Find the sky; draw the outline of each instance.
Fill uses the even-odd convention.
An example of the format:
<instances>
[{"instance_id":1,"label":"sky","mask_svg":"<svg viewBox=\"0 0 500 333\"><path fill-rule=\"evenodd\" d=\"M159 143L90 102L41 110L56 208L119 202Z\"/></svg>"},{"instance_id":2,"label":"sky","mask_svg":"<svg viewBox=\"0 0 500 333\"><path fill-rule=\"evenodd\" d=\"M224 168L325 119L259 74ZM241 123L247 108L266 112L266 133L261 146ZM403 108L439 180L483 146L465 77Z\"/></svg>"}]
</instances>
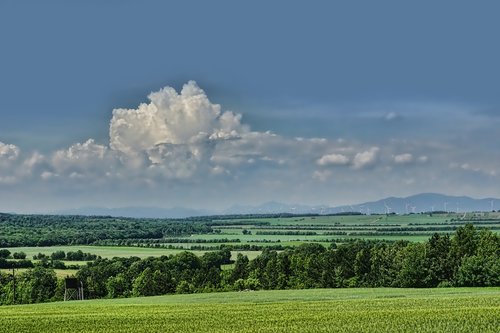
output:
<instances>
[{"instance_id":1,"label":"sky","mask_svg":"<svg viewBox=\"0 0 500 333\"><path fill-rule=\"evenodd\" d=\"M500 197L500 45L498 41L500 3L496 1L248 1L54 1L24 1L4 0L0 2L0 212L46 212L90 206L111 207L137 206L182 207L219 210L238 204L258 204L270 201L334 206L427 192L478 197Z\"/></svg>"}]
</instances>

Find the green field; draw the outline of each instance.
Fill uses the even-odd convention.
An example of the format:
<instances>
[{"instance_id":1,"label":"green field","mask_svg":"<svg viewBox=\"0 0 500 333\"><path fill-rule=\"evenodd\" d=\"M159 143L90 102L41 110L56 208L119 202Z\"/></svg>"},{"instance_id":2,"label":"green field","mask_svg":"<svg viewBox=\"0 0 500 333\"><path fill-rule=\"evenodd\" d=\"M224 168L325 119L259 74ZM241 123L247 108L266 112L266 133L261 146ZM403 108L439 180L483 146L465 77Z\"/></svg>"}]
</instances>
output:
<instances>
[{"instance_id":1,"label":"green field","mask_svg":"<svg viewBox=\"0 0 500 333\"><path fill-rule=\"evenodd\" d=\"M392 215L352 215L312 216L235 218L231 220L212 220L220 224L212 227L218 233L206 234L195 234L185 238L191 240L208 240L227 239L227 242L203 243L203 247L218 246L222 244L247 244L263 246L275 245L288 246L295 246L305 242L316 242L328 247L332 242L341 243L351 239L380 240L390 241L405 240L416 242L425 242L435 233L446 234L452 234L454 229L467 223L472 223L479 228L487 228L495 232L500 232L500 217L498 213L487 213L456 214L455 213ZM180 242L172 245L181 246L188 249L197 244ZM251 232L244 234L244 230ZM236 239L240 243L235 243ZM291 234L296 232L300 234Z\"/></svg>"},{"instance_id":2,"label":"green field","mask_svg":"<svg viewBox=\"0 0 500 333\"><path fill-rule=\"evenodd\" d=\"M151 256L158 256L179 253L179 250L148 248L134 247L102 246L71 246L57 246L35 247L24 247L10 248L11 252L26 252L27 258L31 258L34 255L41 253L48 255L57 251L76 251L80 250L86 253L90 253L95 254L104 258L121 257L127 257L136 256L141 258L145 258ZM204 253L203 251L199 251L200 255Z\"/></svg>"},{"instance_id":3,"label":"green field","mask_svg":"<svg viewBox=\"0 0 500 333\"><path fill-rule=\"evenodd\" d=\"M240 292L165 296L141 298L50 303L30 305L0 307L0 326L3 333L18 332L233 332L497 332L500 326L500 288L420 289L380 289L340 289Z\"/></svg>"},{"instance_id":4,"label":"green field","mask_svg":"<svg viewBox=\"0 0 500 333\"><path fill-rule=\"evenodd\" d=\"M124 257L135 256L142 257L176 254L181 249L190 250L199 255L224 245L232 246L236 250L260 250L271 245L278 249L289 246L295 246L305 242L317 242L327 247L332 243L342 243L355 239L392 241L403 240L418 242L427 241L434 233L451 234L459 227L471 222L477 229L486 228L496 233L500 232L500 213L483 212L462 214L448 213L396 215L357 215L262 217L258 216L250 217L242 216L229 219L214 218L192 223L208 223L210 228L186 233L164 233L163 237L131 239L113 238L97 241L91 246L52 246L52 249L31 247L10 247L11 252L24 251L30 257L40 252L47 254L60 250L67 251L80 249L84 252L89 252L107 258L115 256ZM129 221L112 221L102 221L97 225L102 229L110 223L115 227L109 231L113 235L118 229L127 227L132 230L152 224L149 228L158 228L163 225L173 228L171 222L178 226L188 224L168 221L152 221L146 220L136 225ZM20 234L26 234L38 225L35 217L29 228L22 225L24 224L11 222L5 232L6 237L14 242ZM69 234L76 235L82 232L78 227L80 222L97 228L91 220L83 222L78 220L63 224ZM51 222L54 229L58 220ZM46 228L41 228L40 233L47 232ZM114 246L107 249L103 246Z\"/></svg>"},{"instance_id":5,"label":"green field","mask_svg":"<svg viewBox=\"0 0 500 333\"><path fill-rule=\"evenodd\" d=\"M153 257L159 257L165 255L174 255L184 251L182 250L161 248L131 247L109 246L99 246L69 245L67 246L28 247L24 247L8 248L12 252L25 252L28 259L39 253L49 255L54 252L59 251L76 251L80 250L86 253L90 253L95 254L104 258L123 257L130 257L134 256L142 258ZM255 258L261 251L232 251L234 260L239 252L246 255L251 259ZM82 265L86 262L76 261L63 261L68 265L75 264ZM208 251L190 251L200 256Z\"/></svg>"},{"instance_id":6,"label":"green field","mask_svg":"<svg viewBox=\"0 0 500 333\"><path fill-rule=\"evenodd\" d=\"M285 247L296 246L305 243L318 243L328 248L333 243L341 243L354 239L394 241L405 240L416 242L425 242L436 232L442 234L452 234L456 228L472 222L477 228L487 228L496 233L500 232L500 213L480 213L456 214L452 213L432 214L386 215L351 215L272 217L240 217L232 219L211 220L214 232L179 236L166 236L160 239L147 239L130 241L128 246L119 246L112 240L108 243L97 245L72 245L37 247L17 247L7 248L12 252L26 252L28 260L38 253L49 255L56 251L75 251L79 250L106 258L135 256L142 258L177 254L183 250L189 250L200 256L206 252L217 249L222 245L232 246L236 249L232 252L234 260L239 252L252 259L259 255L262 249L269 246L275 246L279 250ZM64 262L68 265L85 264L85 262ZM113 243L116 246L106 246Z\"/></svg>"}]
</instances>

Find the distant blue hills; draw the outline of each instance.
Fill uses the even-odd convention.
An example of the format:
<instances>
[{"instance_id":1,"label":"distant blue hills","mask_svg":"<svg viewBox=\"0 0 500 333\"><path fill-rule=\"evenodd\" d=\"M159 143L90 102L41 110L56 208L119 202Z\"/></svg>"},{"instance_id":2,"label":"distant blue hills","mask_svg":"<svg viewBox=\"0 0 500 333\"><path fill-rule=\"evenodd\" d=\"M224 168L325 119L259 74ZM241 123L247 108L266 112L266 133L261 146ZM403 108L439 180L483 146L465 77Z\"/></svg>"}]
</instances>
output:
<instances>
[{"instance_id":1,"label":"distant blue hills","mask_svg":"<svg viewBox=\"0 0 500 333\"><path fill-rule=\"evenodd\" d=\"M259 205L236 205L222 211L193 209L182 207L167 208L153 207L126 207L116 208L88 207L58 211L53 213L68 215L89 215L155 218L182 218L198 216L239 214L276 214L280 213L301 214L334 214L352 212L359 212L365 214L378 214L391 213L402 214L417 213L433 211L464 212L500 210L500 199L490 198L477 199L465 196L454 196L432 193L424 193L402 198L390 197L375 201L333 207L322 205L287 204L276 202L269 202Z\"/></svg>"},{"instance_id":2,"label":"distant blue hills","mask_svg":"<svg viewBox=\"0 0 500 333\"><path fill-rule=\"evenodd\" d=\"M104 208L102 207L87 207L57 211L53 214L64 215L77 215L100 216L130 217L137 218L183 218L197 216L213 215L215 213L205 210L200 210L181 207L168 208L139 206L137 207Z\"/></svg>"},{"instance_id":3,"label":"distant blue hills","mask_svg":"<svg viewBox=\"0 0 500 333\"><path fill-rule=\"evenodd\" d=\"M436 211L459 212L488 211L500 209L500 199L494 198L489 198L477 199L465 196L454 196L432 193L424 193L402 198L390 197L376 201L359 204L354 206L356 211L361 211L365 213L369 210L373 213L392 213L401 214L416 213ZM336 212L344 210L350 210L352 206L335 207Z\"/></svg>"}]
</instances>

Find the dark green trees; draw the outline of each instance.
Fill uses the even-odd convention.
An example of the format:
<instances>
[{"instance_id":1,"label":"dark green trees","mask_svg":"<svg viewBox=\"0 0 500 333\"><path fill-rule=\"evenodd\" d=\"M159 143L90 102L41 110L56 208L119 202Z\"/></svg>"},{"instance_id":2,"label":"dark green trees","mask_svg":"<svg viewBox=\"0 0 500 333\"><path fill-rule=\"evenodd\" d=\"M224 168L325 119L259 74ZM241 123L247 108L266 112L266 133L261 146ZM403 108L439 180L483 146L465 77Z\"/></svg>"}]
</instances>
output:
<instances>
[{"instance_id":1,"label":"dark green trees","mask_svg":"<svg viewBox=\"0 0 500 333\"><path fill-rule=\"evenodd\" d=\"M46 302L52 300L55 295L57 287L57 279L53 269L47 269L41 266L37 266L34 268L14 275L0 273L0 304L20 304Z\"/></svg>"},{"instance_id":2,"label":"dark green trees","mask_svg":"<svg viewBox=\"0 0 500 333\"><path fill-rule=\"evenodd\" d=\"M21 251L22 252L14 252L12 256L13 256L14 259L26 259L26 253L25 253Z\"/></svg>"},{"instance_id":3,"label":"dark green trees","mask_svg":"<svg viewBox=\"0 0 500 333\"><path fill-rule=\"evenodd\" d=\"M0 258L6 259L10 257L11 253L9 250L5 249L0 249Z\"/></svg>"},{"instance_id":4,"label":"dark green trees","mask_svg":"<svg viewBox=\"0 0 500 333\"><path fill-rule=\"evenodd\" d=\"M427 286L425 281L429 273L428 269L426 251L426 245L419 243L411 243L403 250L401 268L397 276L396 281L397 286L408 288L413 287L421 288Z\"/></svg>"},{"instance_id":5,"label":"dark green trees","mask_svg":"<svg viewBox=\"0 0 500 333\"><path fill-rule=\"evenodd\" d=\"M253 261L240 253L231 267L223 266L232 263L230 250L225 248L220 251L205 253L201 258L190 252L182 252L176 255L141 259L136 257L126 258L98 259L80 269L77 275L84 285L86 298L146 296L181 293L236 290L358 287L425 287L450 286L500 286L500 236L488 230L477 230L472 224L458 228L452 236L435 234L426 242L421 243L372 241L353 241L326 248L318 244L308 243L279 252L267 249ZM16 275L16 297L14 302L14 281L11 274L0 273L0 304L43 302L55 299L61 294L53 270L44 268L42 263L32 269Z\"/></svg>"},{"instance_id":6,"label":"dark green trees","mask_svg":"<svg viewBox=\"0 0 500 333\"><path fill-rule=\"evenodd\" d=\"M425 285L428 287L437 287L440 283L449 284L453 276L453 263L450 256L451 241L449 235L440 235L436 233L429 240L426 244L426 253L428 270L428 274L425 280Z\"/></svg>"},{"instance_id":7,"label":"dark green trees","mask_svg":"<svg viewBox=\"0 0 500 333\"><path fill-rule=\"evenodd\" d=\"M457 240L455 252L463 253L460 264L456 269L455 285L460 286L496 286L500 285L500 238L498 234L495 234L488 230L482 230L478 233L474 231L470 231L466 234L460 232L461 239ZM466 246L466 251L460 251L459 242ZM460 234L457 232L456 237Z\"/></svg>"}]
</instances>

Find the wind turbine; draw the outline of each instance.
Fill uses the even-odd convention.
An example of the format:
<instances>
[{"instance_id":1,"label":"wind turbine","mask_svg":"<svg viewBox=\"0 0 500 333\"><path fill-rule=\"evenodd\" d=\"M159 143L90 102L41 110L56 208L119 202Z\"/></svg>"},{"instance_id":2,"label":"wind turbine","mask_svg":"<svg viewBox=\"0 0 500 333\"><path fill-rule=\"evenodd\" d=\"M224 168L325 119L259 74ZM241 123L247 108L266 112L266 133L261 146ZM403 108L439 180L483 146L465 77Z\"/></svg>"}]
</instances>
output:
<instances>
[{"instance_id":1,"label":"wind turbine","mask_svg":"<svg viewBox=\"0 0 500 333\"><path fill-rule=\"evenodd\" d=\"M411 204L407 203L405 205L406 215L410 214L409 213L409 209L408 209L410 205Z\"/></svg>"},{"instance_id":2,"label":"wind turbine","mask_svg":"<svg viewBox=\"0 0 500 333\"><path fill-rule=\"evenodd\" d=\"M490 202L491 208L490 212L491 210L493 213L494 209L494 200L491 200Z\"/></svg>"},{"instance_id":3,"label":"wind turbine","mask_svg":"<svg viewBox=\"0 0 500 333\"><path fill-rule=\"evenodd\" d=\"M416 212L416 206L411 206L412 213L415 214Z\"/></svg>"},{"instance_id":4,"label":"wind turbine","mask_svg":"<svg viewBox=\"0 0 500 333\"><path fill-rule=\"evenodd\" d=\"M384 204L386 211L386 215L389 215L390 213L391 207L389 207L386 203L385 201Z\"/></svg>"},{"instance_id":5,"label":"wind turbine","mask_svg":"<svg viewBox=\"0 0 500 333\"><path fill-rule=\"evenodd\" d=\"M448 202L444 202L444 211L447 212L447 208Z\"/></svg>"}]
</instances>

